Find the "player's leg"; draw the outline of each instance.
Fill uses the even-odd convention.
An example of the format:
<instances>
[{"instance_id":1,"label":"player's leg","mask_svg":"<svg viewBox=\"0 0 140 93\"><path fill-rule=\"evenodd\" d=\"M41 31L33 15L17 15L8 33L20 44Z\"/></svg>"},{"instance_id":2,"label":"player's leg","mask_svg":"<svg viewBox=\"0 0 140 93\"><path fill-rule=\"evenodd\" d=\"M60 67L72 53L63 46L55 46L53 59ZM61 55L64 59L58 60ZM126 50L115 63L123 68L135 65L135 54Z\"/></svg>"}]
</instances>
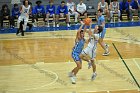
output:
<instances>
[{"instance_id":1,"label":"player's leg","mask_svg":"<svg viewBox=\"0 0 140 93\"><path fill-rule=\"evenodd\" d=\"M98 41L101 46L104 50L105 51L103 55L104 56L108 56L110 53L108 47L108 45L104 43L104 39L106 31L106 29L105 27L102 33L100 33L100 37Z\"/></svg>"},{"instance_id":2,"label":"player's leg","mask_svg":"<svg viewBox=\"0 0 140 93\"><path fill-rule=\"evenodd\" d=\"M78 20L80 23L80 19L81 13L77 11L78 15Z\"/></svg>"},{"instance_id":3,"label":"player's leg","mask_svg":"<svg viewBox=\"0 0 140 93\"><path fill-rule=\"evenodd\" d=\"M21 35L24 36L24 32L25 32L27 27L28 19L29 18L25 17L24 18L23 30L20 31L22 32Z\"/></svg>"},{"instance_id":4,"label":"player's leg","mask_svg":"<svg viewBox=\"0 0 140 93\"><path fill-rule=\"evenodd\" d=\"M87 19L87 11L86 11L83 13L85 19L86 17Z\"/></svg>"},{"instance_id":5,"label":"player's leg","mask_svg":"<svg viewBox=\"0 0 140 93\"><path fill-rule=\"evenodd\" d=\"M72 13L68 12L68 16L69 22L71 22L70 18L71 14Z\"/></svg>"},{"instance_id":6,"label":"player's leg","mask_svg":"<svg viewBox=\"0 0 140 93\"><path fill-rule=\"evenodd\" d=\"M91 68L92 66L93 73L91 79L92 80L94 80L96 77L97 76L96 69L95 59L96 55L96 49L92 49L89 53L90 58L91 62L89 65Z\"/></svg>"},{"instance_id":7,"label":"player's leg","mask_svg":"<svg viewBox=\"0 0 140 93\"><path fill-rule=\"evenodd\" d=\"M114 11L110 11L110 15L111 21L110 21L112 24L113 20L113 15Z\"/></svg>"},{"instance_id":8,"label":"player's leg","mask_svg":"<svg viewBox=\"0 0 140 93\"><path fill-rule=\"evenodd\" d=\"M120 18L121 14L120 10L118 10L118 22L121 22Z\"/></svg>"},{"instance_id":9,"label":"player's leg","mask_svg":"<svg viewBox=\"0 0 140 93\"><path fill-rule=\"evenodd\" d=\"M88 69L92 68L91 67L91 59L90 52L93 50L88 47L87 47L83 50L82 51L81 55L80 53L80 58L83 60L88 62Z\"/></svg>"},{"instance_id":10,"label":"player's leg","mask_svg":"<svg viewBox=\"0 0 140 93\"><path fill-rule=\"evenodd\" d=\"M130 11L130 18L132 22L133 20L133 16L134 12L131 8Z\"/></svg>"},{"instance_id":11,"label":"player's leg","mask_svg":"<svg viewBox=\"0 0 140 93\"><path fill-rule=\"evenodd\" d=\"M75 23L77 23L78 19L78 14L75 10L74 14L75 16Z\"/></svg>"},{"instance_id":12,"label":"player's leg","mask_svg":"<svg viewBox=\"0 0 140 93\"><path fill-rule=\"evenodd\" d=\"M92 59L91 60L91 61L93 72L91 79L92 80L94 80L95 79L97 75L96 70L95 58L94 58Z\"/></svg>"},{"instance_id":13,"label":"player's leg","mask_svg":"<svg viewBox=\"0 0 140 93\"><path fill-rule=\"evenodd\" d=\"M21 28L21 22L23 19L22 15L21 17L20 15L17 22L17 29L18 27L16 34L17 35L19 35Z\"/></svg>"},{"instance_id":14,"label":"player's leg","mask_svg":"<svg viewBox=\"0 0 140 93\"><path fill-rule=\"evenodd\" d=\"M140 22L140 7L138 10L138 16Z\"/></svg>"},{"instance_id":15,"label":"player's leg","mask_svg":"<svg viewBox=\"0 0 140 93\"><path fill-rule=\"evenodd\" d=\"M56 17L56 24L58 28L59 26L59 20L60 14L57 14Z\"/></svg>"},{"instance_id":16,"label":"player's leg","mask_svg":"<svg viewBox=\"0 0 140 93\"><path fill-rule=\"evenodd\" d=\"M82 63L78 53L74 53L73 51L72 56L72 57L76 64L76 66L69 74L70 79L71 77L72 84L76 84L76 76L78 72L82 67Z\"/></svg>"},{"instance_id":17,"label":"player's leg","mask_svg":"<svg viewBox=\"0 0 140 93\"><path fill-rule=\"evenodd\" d=\"M65 15L66 19L67 27L70 27L69 20L69 15L67 14Z\"/></svg>"},{"instance_id":18,"label":"player's leg","mask_svg":"<svg viewBox=\"0 0 140 93\"><path fill-rule=\"evenodd\" d=\"M55 27L55 14L52 14L53 18L53 27Z\"/></svg>"},{"instance_id":19,"label":"player's leg","mask_svg":"<svg viewBox=\"0 0 140 93\"><path fill-rule=\"evenodd\" d=\"M3 26L4 16L1 16L1 30L4 30Z\"/></svg>"},{"instance_id":20,"label":"player's leg","mask_svg":"<svg viewBox=\"0 0 140 93\"><path fill-rule=\"evenodd\" d=\"M49 23L49 19L50 15L48 12L46 15L47 27L50 27Z\"/></svg>"}]
</instances>

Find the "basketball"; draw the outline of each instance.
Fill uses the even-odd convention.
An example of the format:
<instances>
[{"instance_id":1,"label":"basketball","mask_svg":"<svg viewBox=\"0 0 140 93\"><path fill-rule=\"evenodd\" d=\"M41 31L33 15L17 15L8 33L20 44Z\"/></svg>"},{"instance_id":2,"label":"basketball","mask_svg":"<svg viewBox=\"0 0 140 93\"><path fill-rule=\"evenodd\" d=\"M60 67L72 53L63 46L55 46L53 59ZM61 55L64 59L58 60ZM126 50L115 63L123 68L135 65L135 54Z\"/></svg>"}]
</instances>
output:
<instances>
[{"instance_id":1,"label":"basketball","mask_svg":"<svg viewBox=\"0 0 140 93\"><path fill-rule=\"evenodd\" d=\"M91 21L92 21L91 18L88 18L84 19L85 26L86 25L90 25Z\"/></svg>"}]
</instances>

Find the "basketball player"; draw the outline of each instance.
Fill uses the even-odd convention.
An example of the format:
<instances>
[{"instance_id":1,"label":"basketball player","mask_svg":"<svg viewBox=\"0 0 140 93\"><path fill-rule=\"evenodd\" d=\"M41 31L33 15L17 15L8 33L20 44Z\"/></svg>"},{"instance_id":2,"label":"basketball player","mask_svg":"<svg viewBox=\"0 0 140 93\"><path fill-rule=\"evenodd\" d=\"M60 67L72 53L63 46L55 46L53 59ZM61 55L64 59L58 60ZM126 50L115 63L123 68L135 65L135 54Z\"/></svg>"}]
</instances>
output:
<instances>
[{"instance_id":1,"label":"basketball player","mask_svg":"<svg viewBox=\"0 0 140 93\"><path fill-rule=\"evenodd\" d=\"M103 14L106 14L109 21L110 17L108 6L108 3L104 1L106 0L100 0L102 1L98 3L98 10L101 9L103 10Z\"/></svg>"},{"instance_id":2,"label":"basketball player","mask_svg":"<svg viewBox=\"0 0 140 93\"><path fill-rule=\"evenodd\" d=\"M21 31L21 35L24 36L24 32L26 29L29 17L29 15L31 12L31 6L29 5L29 1L28 0L24 0L23 2L23 6L22 4L20 10L21 15L19 16L17 24L18 28L16 35L17 34L18 36L19 32L20 31ZM21 27L20 24L23 24L23 29L19 28Z\"/></svg>"},{"instance_id":3,"label":"basketball player","mask_svg":"<svg viewBox=\"0 0 140 93\"><path fill-rule=\"evenodd\" d=\"M104 43L104 39L106 32L105 23L105 19L103 15L102 16L103 11L104 10L100 9L98 11L98 20L97 24L103 27L103 30L100 34L99 43L104 50L105 51L103 55L104 56L108 56L110 53L108 47L108 45Z\"/></svg>"},{"instance_id":4,"label":"basketball player","mask_svg":"<svg viewBox=\"0 0 140 93\"><path fill-rule=\"evenodd\" d=\"M77 32L76 38L75 41L75 46L73 47L72 56L72 57L75 62L77 66L69 73L69 77L71 78L72 84L76 84L76 75L81 68L82 66L82 62L79 56L82 51L82 50L84 46L85 41L84 36L85 31L86 27L85 25L84 30L82 30L82 28L84 25L84 24L82 21L81 24L82 24Z\"/></svg>"},{"instance_id":5,"label":"basketball player","mask_svg":"<svg viewBox=\"0 0 140 93\"><path fill-rule=\"evenodd\" d=\"M120 15L119 5L119 1L118 3L117 0L113 0L113 2L111 2L110 7L110 11L111 9L110 13L111 19L111 24L113 21L113 17L114 13L117 13L118 15L118 22L121 22L120 17L121 13Z\"/></svg>"},{"instance_id":6,"label":"basketball player","mask_svg":"<svg viewBox=\"0 0 140 93\"><path fill-rule=\"evenodd\" d=\"M91 65L93 69L93 73L91 79L92 80L94 80L97 75L96 72L96 67L95 63L96 51L97 45L99 38L100 35L99 34L103 31L103 27L101 26L96 25L94 31L91 31L91 26L90 24L89 35L89 41L88 46L84 49L83 49L81 54L80 57L82 59L88 62L89 62L89 67L87 68L91 68Z\"/></svg>"}]
</instances>

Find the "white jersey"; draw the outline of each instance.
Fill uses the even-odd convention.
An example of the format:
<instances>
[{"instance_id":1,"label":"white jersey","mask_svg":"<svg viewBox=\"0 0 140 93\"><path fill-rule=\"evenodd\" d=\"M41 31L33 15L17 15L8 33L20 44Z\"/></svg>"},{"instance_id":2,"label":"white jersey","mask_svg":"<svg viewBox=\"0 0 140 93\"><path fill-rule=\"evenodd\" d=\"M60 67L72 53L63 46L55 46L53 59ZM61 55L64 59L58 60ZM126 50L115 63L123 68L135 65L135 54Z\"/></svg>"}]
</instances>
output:
<instances>
[{"instance_id":1,"label":"white jersey","mask_svg":"<svg viewBox=\"0 0 140 93\"><path fill-rule=\"evenodd\" d=\"M94 36L92 38L91 36L88 44L88 47L93 49L94 47L94 51L97 47L97 45L99 38L99 34L93 34Z\"/></svg>"},{"instance_id":2,"label":"white jersey","mask_svg":"<svg viewBox=\"0 0 140 93\"><path fill-rule=\"evenodd\" d=\"M27 16L25 15L29 14L30 9L30 5L27 6L29 7L25 7L24 5L22 5L22 9L21 12L22 10L21 15L23 16Z\"/></svg>"},{"instance_id":3,"label":"white jersey","mask_svg":"<svg viewBox=\"0 0 140 93\"><path fill-rule=\"evenodd\" d=\"M118 9L119 5L119 2L114 2L116 3L112 2L111 4L112 6L112 10L114 10Z\"/></svg>"},{"instance_id":4,"label":"white jersey","mask_svg":"<svg viewBox=\"0 0 140 93\"><path fill-rule=\"evenodd\" d=\"M82 4L78 4L77 7L77 11L81 13L84 13L86 10L86 6L83 2Z\"/></svg>"},{"instance_id":5,"label":"white jersey","mask_svg":"<svg viewBox=\"0 0 140 93\"><path fill-rule=\"evenodd\" d=\"M90 55L88 56L92 59L96 57L96 51L97 45L99 38L99 34L92 34L95 36L91 36L87 47L84 49L83 48L82 54Z\"/></svg>"},{"instance_id":6,"label":"white jersey","mask_svg":"<svg viewBox=\"0 0 140 93\"><path fill-rule=\"evenodd\" d=\"M101 1L99 4L100 5L100 9L104 9L103 10L107 7L107 2L104 2L104 5Z\"/></svg>"},{"instance_id":7,"label":"white jersey","mask_svg":"<svg viewBox=\"0 0 140 93\"><path fill-rule=\"evenodd\" d=\"M68 9L69 10L71 10L72 12L76 9L74 9L75 7L75 3L74 2L68 3L70 2L67 3Z\"/></svg>"}]
</instances>

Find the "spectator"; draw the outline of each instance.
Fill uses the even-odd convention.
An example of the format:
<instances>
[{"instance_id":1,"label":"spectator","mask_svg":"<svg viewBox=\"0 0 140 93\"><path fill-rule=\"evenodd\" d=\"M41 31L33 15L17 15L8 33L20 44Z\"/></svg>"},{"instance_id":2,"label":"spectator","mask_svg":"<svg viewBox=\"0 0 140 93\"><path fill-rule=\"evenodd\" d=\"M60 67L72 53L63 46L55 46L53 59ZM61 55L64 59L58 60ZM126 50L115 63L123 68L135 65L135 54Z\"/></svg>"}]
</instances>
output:
<instances>
[{"instance_id":1,"label":"spectator","mask_svg":"<svg viewBox=\"0 0 140 93\"><path fill-rule=\"evenodd\" d=\"M68 8L65 4L65 1L62 1L60 6L58 6L56 14L56 17L57 27L59 27L59 18L62 17L60 18L66 17L66 22L68 27L70 27L69 23L68 19L69 21L68 14Z\"/></svg>"},{"instance_id":2,"label":"spectator","mask_svg":"<svg viewBox=\"0 0 140 93\"><path fill-rule=\"evenodd\" d=\"M80 0L80 2L77 6L78 18L79 22L80 20L79 21L80 16L85 16L83 17L87 18L87 11L86 6L83 2L83 0Z\"/></svg>"},{"instance_id":3,"label":"spectator","mask_svg":"<svg viewBox=\"0 0 140 93\"><path fill-rule=\"evenodd\" d=\"M1 13L1 30L5 30L3 28L3 21L5 20L9 20L10 22L10 27L12 27L12 24L10 15L10 11L7 4L5 4L2 6Z\"/></svg>"},{"instance_id":4,"label":"spectator","mask_svg":"<svg viewBox=\"0 0 140 93\"><path fill-rule=\"evenodd\" d=\"M54 5L52 0L50 0L49 3L49 5L47 5L46 10L46 19L48 24L47 27L50 27L49 22L49 17L53 17L53 27L55 27L55 5Z\"/></svg>"},{"instance_id":5,"label":"spectator","mask_svg":"<svg viewBox=\"0 0 140 93\"><path fill-rule=\"evenodd\" d=\"M35 17L38 22L38 18L43 18L44 22L45 20L45 9L43 5L41 5L42 1L40 1L40 0L36 2L37 5L35 7Z\"/></svg>"},{"instance_id":6,"label":"spectator","mask_svg":"<svg viewBox=\"0 0 140 93\"><path fill-rule=\"evenodd\" d=\"M76 11L76 7L75 3L71 0L68 0L67 4L68 8L69 21L70 23L70 16L73 15L75 16L75 23L77 23L78 13Z\"/></svg>"},{"instance_id":7,"label":"spectator","mask_svg":"<svg viewBox=\"0 0 140 93\"><path fill-rule=\"evenodd\" d=\"M129 6L129 4L127 0L123 0L122 3L121 1L119 5L120 7L121 16L120 14L120 20L124 20L122 18L122 14L125 13L127 14L127 18L129 21L130 17Z\"/></svg>"},{"instance_id":8,"label":"spectator","mask_svg":"<svg viewBox=\"0 0 140 93\"><path fill-rule=\"evenodd\" d=\"M104 1L106 0L100 0L102 1L98 3L98 10L101 9L103 10L103 14L106 14L108 20L110 20L110 16L108 7L108 3L106 2Z\"/></svg>"},{"instance_id":9,"label":"spectator","mask_svg":"<svg viewBox=\"0 0 140 93\"><path fill-rule=\"evenodd\" d=\"M19 15L20 17L20 12L18 4L14 4L14 7L12 9L12 16L11 21L12 19L12 25L15 26L15 21L13 20L18 19Z\"/></svg>"},{"instance_id":10,"label":"spectator","mask_svg":"<svg viewBox=\"0 0 140 93\"><path fill-rule=\"evenodd\" d=\"M133 15L134 13L138 13L138 17L140 22L140 1L136 0L133 0L130 4L130 17L132 22L133 20Z\"/></svg>"},{"instance_id":11,"label":"spectator","mask_svg":"<svg viewBox=\"0 0 140 93\"><path fill-rule=\"evenodd\" d=\"M113 0L113 2L111 2L110 7L110 12L111 22L113 22L113 16L116 12L118 15L118 20L120 23L120 13L119 6L119 2L116 1L118 0Z\"/></svg>"},{"instance_id":12,"label":"spectator","mask_svg":"<svg viewBox=\"0 0 140 93\"><path fill-rule=\"evenodd\" d=\"M36 27L36 21L35 16L36 18L35 12L35 8L33 7L31 2L29 2L29 4L31 7L31 11L29 15L29 19L32 19L33 26ZM29 26L29 24L26 25Z\"/></svg>"}]
</instances>

